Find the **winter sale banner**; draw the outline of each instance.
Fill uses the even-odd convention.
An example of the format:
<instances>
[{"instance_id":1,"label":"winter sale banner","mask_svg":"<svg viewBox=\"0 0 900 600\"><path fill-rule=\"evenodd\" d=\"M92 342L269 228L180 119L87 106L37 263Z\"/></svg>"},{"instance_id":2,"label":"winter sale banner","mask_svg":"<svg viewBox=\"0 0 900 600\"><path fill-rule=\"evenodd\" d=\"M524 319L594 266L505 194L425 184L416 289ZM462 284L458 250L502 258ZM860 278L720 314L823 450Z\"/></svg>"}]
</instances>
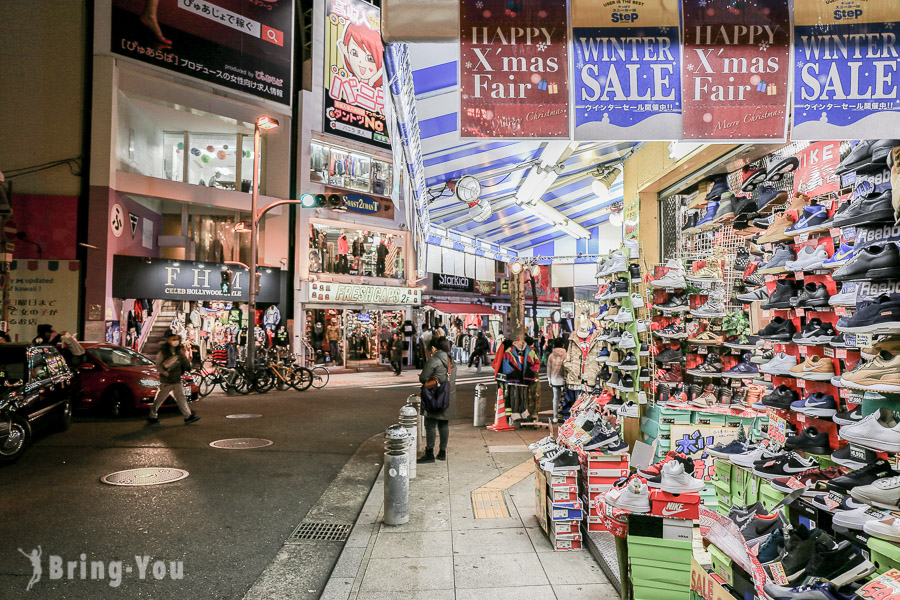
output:
<instances>
[{"instance_id":1,"label":"winter sale banner","mask_svg":"<svg viewBox=\"0 0 900 600\"><path fill-rule=\"evenodd\" d=\"M896 137L900 115L900 44L897 31L900 20L900 3L895 0L854 0L837 5L826 3L798 3L795 7L795 62L792 127L791 139L804 140L832 139L837 140Z\"/></svg>"},{"instance_id":2,"label":"winter sale banner","mask_svg":"<svg viewBox=\"0 0 900 600\"><path fill-rule=\"evenodd\" d=\"M588 0L572 0L573 48L573 104L576 140L666 140L682 138L681 53L678 4L670 0L623 0L601 3Z\"/></svg>"},{"instance_id":3,"label":"winter sale banner","mask_svg":"<svg viewBox=\"0 0 900 600\"><path fill-rule=\"evenodd\" d=\"M380 29L380 10L361 0L329 0L326 4L325 61L325 131L346 138L371 144L378 147L390 148L385 116L384 95L384 55Z\"/></svg>"},{"instance_id":4,"label":"winter sale banner","mask_svg":"<svg viewBox=\"0 0 900 600\"><path fill-rule=\"evenodd\" d=\"M544 0L460 0L460 42L459 65L460 99L460 138L525 138L536 139L569 138L568 31L567 3Z\"/></svg>"},{"instance_id":5,"label":"winter sale banner","mask_svg":"<svg viewBox=\"0 0 900 600\"><path fill-rule=\"evenodd\" d=\"M791 14L788 0L682 0L684 57L682 69L683 117L684 139L708 142L769 142L786 140L791 34Z\"/></svg>"}]
</instances>

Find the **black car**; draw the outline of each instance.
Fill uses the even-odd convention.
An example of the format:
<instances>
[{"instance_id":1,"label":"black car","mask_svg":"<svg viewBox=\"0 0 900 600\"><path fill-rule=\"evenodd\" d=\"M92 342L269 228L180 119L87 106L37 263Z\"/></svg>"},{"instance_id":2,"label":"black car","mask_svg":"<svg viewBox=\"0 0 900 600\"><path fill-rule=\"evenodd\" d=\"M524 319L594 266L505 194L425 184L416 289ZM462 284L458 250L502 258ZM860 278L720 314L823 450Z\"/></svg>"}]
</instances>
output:
<instances>
[{"instance_id":1,"label":"black car","mask_svg":"<svg viewBox=\"0 0 900 600\"><path fill-rule=\"evenodd\" d=\"M0 344L0 463L13 462L21 456L31 441L35 429L49 427L64 431L70 425L72 414L71 382L73 376L57 348L46 346L30 346L26 344Z\"/></svg>"}]
</instances>

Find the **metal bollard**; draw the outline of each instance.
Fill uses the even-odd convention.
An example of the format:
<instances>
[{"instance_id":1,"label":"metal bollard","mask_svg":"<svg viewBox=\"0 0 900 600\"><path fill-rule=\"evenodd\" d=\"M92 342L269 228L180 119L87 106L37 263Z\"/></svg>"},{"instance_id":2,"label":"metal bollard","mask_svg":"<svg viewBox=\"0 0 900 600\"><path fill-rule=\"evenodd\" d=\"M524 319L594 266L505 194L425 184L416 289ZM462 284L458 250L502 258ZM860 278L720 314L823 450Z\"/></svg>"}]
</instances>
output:
<instances>
[{"instance_id":1,"label":"metal bollard","mask_svg":"<svg viewBox=\"0 0 900 600\"><path fill-rule=\"evenodd\" d=\"M425 443L424 420L421 407L421 398L417 395L413 394L408 396L407 401L407 406L412 406L417 410L418 416L418 425L417 427L418 431L417 438L417 453L423 451Z\"/></svg>"},{"instance_id":2,"label":"metal bollard","mask_svg":"<svg viewBox=\"0 0 900 600\"><path fill-rule=\"evenodd\" d=\"M408 449L409 479L415 479L417 471L417 441L418 435L417 428L418 414L415 408L409 405L404 405L400 411L399 422L407 431L409 436Z\"/></svg>"},{"instance_id":3,"label":"metal bollard","mask_svg":"<svg viewBox=\"0 0 900 600\"><path fill-rule=\"evenodd\" d=\"M486 395L488 386L484 384L478 384L475 389L473 427L484 427L486 424L486 420L485 413L487 400Z\"/></svg>"},{"instance_id":4,"label":"metal bollard","mask_svg":"<svg viewBox=\"0 0 900 600\"><path fill-rule=\"evenodd\" d=\"M395 423L386 430L385 441L384 516L384 523L388 525L400 525L408 522L409 518L408 509L409 489L408 454L408 433L405 427Z\"/></svg>"}]
</instances>

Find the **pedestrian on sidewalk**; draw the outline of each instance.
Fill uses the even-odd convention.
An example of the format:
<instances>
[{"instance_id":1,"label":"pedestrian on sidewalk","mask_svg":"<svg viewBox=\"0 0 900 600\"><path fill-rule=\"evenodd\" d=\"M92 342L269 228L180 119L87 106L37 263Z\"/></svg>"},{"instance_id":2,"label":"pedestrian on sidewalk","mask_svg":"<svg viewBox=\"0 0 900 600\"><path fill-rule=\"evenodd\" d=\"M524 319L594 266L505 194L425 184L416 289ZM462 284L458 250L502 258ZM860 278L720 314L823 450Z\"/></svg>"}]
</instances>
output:
<instances>
[{"instance_id":1,"label":"pedestrian on sidewalk","mask_svg":"<svg viewBox=\"0 0 900 600\"><path fill-rule=\"evenodd\" d=\"M525 336L526 352L526 362L528 367L523 374L523 379L527 386L527 395L526 414L522 416L526 420L533 421L537 419L540 408L541 401L540 392L540 380L539 375L541 364L539 355L535 349L535 339L529 336Z\"/></svg>"},{"instance_id":2,"label":"pedestrian on sidewalk","mask_svg":"<svg viewBox=\"0 0 900 600\"><path fill-rule=\"evenodd\" d=\"M421 463L431 463L436 460L446 460L446 451L449 434L449 413L456 400L455 385L456 367L450 357L450 341L445 337L438 337L431 339L432 354L419 376L420 382L424 385L433 377L437 379L439 385L449 381L449 392L450 402L447 408L437 413L425 412L424 423L426 434L426 446L424 455L416 462ZM440 443L438 455L433 454L438 431L440 435Z\"/></svg>"},{"instance_id":3,"label":"pedestrian on sidewalk","mask_svg":"<svg viewBox=\"0 0 900 600\"><path fill-rule=\"evenodd\" d=\"M404 343L399 333L395 331L390 348L390 363L395 372L395 376L400 376L402 371L402 362L404 347Z\"/></svg>"},{"instance_id":4,"label":"pedestrian on sidewalk","mask_svg":"<svg viewBox=\"0 0 900 600\"><path fill-rule=\"evenodd\" d=\"M474 347L468 363L470 369L475 364L478 375L481 373L483 364L487 359L489 344L487 339L482 331L477 331Z\"/></svg>"},{"instance_id":5,"label":"pedestrian on sidewalk","mask_svg":"<svg viewBox=\"0 0 900 600\"><path fill-rule=\"evenodd\" d=\"M184 417L185 424L193 423L201 419L189 408L184 392L182 377L183 373L191 371L191 363L181 345L181 337L169 330L166 333L166 340L162 345L156 357L156 364L159 374L160 385L157 389L156 396L150 410L148 420L149 424L159 424L158 409L170 394L174 397L179 409Z\"/></svg>"},{"instance_id":6,"label":"pedestrian on sidewalk","mask_svg":"<svg viewBox=\"0 0 900 600\"><path fill-rule=\"evenodd\" d=\"M512 340L507 338L502 341L495 354L492 364L494 371L495 379L497 382L499 390L502 392L505 404L509 408L509 398L505 372L501 372L505 355L512 345Z\"/></svg>"},{"instance_id":7,"label":"pedestrian on sidewalk","mask_svg":"<svg viewBox=\"0 0 900 600\"><path fill-rule=\"evenodd\" d=\"M556 338L551 341L553 349L550 354L547 360L547 370L548 378L553 394L553 410L554 416L558 418L558 408L560 407L565 386L564 364L567 354L564 348L565 343L562 338Z\"/></svg>"}]
</instances>

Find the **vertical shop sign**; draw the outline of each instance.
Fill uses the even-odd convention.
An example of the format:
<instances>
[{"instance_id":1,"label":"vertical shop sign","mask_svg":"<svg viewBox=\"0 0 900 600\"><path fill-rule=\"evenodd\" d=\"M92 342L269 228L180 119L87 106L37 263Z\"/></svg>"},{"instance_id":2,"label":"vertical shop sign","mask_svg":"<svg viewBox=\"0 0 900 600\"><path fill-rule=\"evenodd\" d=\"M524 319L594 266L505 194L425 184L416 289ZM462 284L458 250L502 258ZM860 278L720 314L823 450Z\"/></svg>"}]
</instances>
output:
<instances>
[{"instance_id":1,"label":"vertical shop sign","mask_svg":"<svg viewBox=\"0 0 900 600\"><path fill-rule=\"evenodd\" d=\"M682 138L680 65L681 61L678 5L664 0L621 0L617 2L597 2L589 0L572 0L574 64L573 72L575 140L668 140Z\"/></svg>"},{"instance_id":2,"label":"vertical shop sign","mask_svg":"<svg viewBox=\"0 0 900 600\"><path fill-rule=\"evenodd\" d=\"M460 0L460 138L569 138L568 39L567 3L547 0Z\"/></svg>"},{"instance_id":3,"label":"vertical shop sign","mask_svg":"<svg viewBox=\"0 0 900 600\"><path fill-rule=\"evenodd\" d=\"M791 32L789 0L682 0L684 27L684 55L682 73L684 139L727 142L742 141L784 141L786 137Z\"/></svg>"},{"instance_id":4,"label":"vertical shop sign","mask_svg":"<svg viewBox=\"0 0 900 600\"><path fill-rule=\"evenodd\" d=\"M632 195L630 200L625 200L623 211L623 231L624 239L637 239L639 236L639 220L640 202L639 195L635 193Z\"/></svg>"},{"instance_id":5,"label":"vertical shop sign","mask_svg":"<svg viewBox=\"0 0 900 600\"><path fill-rule=\"evenodd\" d=\"M794 191L812 197L838 191L840 187L840 178L833 172L840 162L840 142L834 141L827 142L814 142L797 154L800 164L794 174Z\"/></svg>"},{"instance_id":6,"label":"vertical shop sign","mask_svg":"<svg viewBox=\"0 0 900 600\"><path fill-rule=\"evenodd\" d=\"M824 139L836 140L897 137L897 124L900 112L900 74L898 64L900 41L895 28L900 20L900 4L895 0L843 0L839 3L823 2L795 3L795 74L791 139L813 140Z\"/></svg>"},{"instance_id":7,"label":"vertical shop sign","mask_svg":"<svg viewBox=\"0 0 900 600\"><path fill-rule=\"evenodd\" d=\"M325 55L325 130L336 135L382 147L390 147L385 115L383 80L384 70L384 57L380 29L380 10L361 0L328 0L326 8Z\"/></svg>"},{"instance_id":8,"label":"vertical shop sign","mask_svg":"<svg viewBox=\"0 0 900 600\"><path fill-rule=\"evenodd\" d=\"M9 319L7 332L13 341L29 341L34 337L37 325L43 323L51 323L57 331L76 331L78 326L78 302L73 300L71 291L77 289L79 280L80 262L73 260L18 260L11 263L9 276L10 298ZM102 319L102 308L98 317Z\"/></svg>"}]
</instances>

